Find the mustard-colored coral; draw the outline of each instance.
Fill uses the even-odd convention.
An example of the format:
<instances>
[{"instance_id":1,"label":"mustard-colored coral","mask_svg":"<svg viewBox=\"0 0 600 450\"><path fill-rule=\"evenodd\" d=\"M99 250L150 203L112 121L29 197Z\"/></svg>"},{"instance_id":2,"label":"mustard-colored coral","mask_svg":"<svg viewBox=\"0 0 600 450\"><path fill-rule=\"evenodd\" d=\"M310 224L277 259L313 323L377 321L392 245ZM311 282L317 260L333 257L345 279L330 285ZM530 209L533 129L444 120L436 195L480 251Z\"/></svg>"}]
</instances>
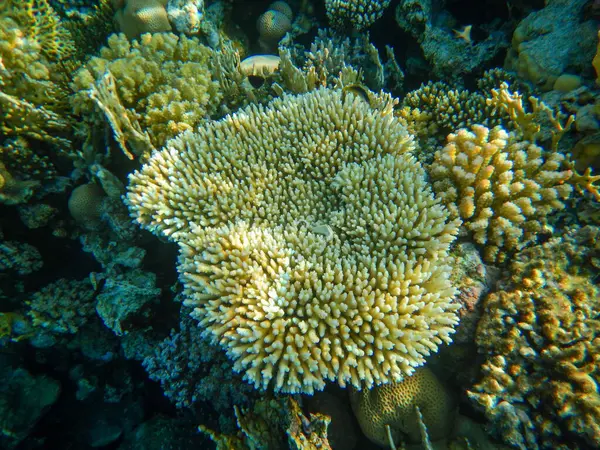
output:
<instances>
[{"instance_id":1,"label":"mustard-colored coral","mask_svg":"<svg viewBox=\"0 0 600 450\"><path fill-rule=\"evenodd\" d=\"M449 340L457 320L447 250L457 231L458 221L448 221L448 212L433 195L421 166L408 152L413 148L412 139L388 110L373 109L362 98L335 90L322 89L298 96L288 96L274 101L267 107L253 106L170 141L166 148L154 154L144 167L130 176L128 203L133 216L147 229L167 236L180 245L179 271L185 294L203 333L222 346L248 381L261 388L272 386L276 391L309 393L323 388L327 379L361 388L400 380L424 363L425 357Z\"/></svg>"},{"instance_id":2,"label":"mustard-colored coral","mask_svg":"<svg viewBox=\"0 0 600 450\"><path fill-rule=\"evenodd\" d=\"M455 402L453 398L428 367L421 367L410 376L399 382L380 385L368 390L359 391L351 391L350 396L352 407L359 424L364 434L373 442L384 447L389 446L390 436L395 443L406 442L418 443L422 441L416 407L421 412L423 421L432 440L438 440L448 436L453 427L455 414ZM388 436L387 425L391 429Z\"/></svg>"},{"instance_id":3,"label":"mustard-colored coral","mask_svg":"<svg viewBox=\"0 0 600 450\"><path fill-rule=\"evenodd\" d=\"M0 131L7 135L20 135L50 142L63 147L69 144L65 136L69 131L67 91L64 87L64 72L59 64L72 53L72 44L67 31L61 25L57 16L45 0L18 1L14 0L5 0L0 4Z\"/></svg>"},{"instance_id":4,"label":"mustard-colored coral","mask_svg":"<svg viewBox=\"0 0 600 450\"><path fill-rule=\"evenodd\" d=\"M118 141L126 154L143 154L161 146L170 138L183 131L193 129L215 112L221 98L218 83L213 80L209 67L213 52L210 48L200 44L197 39L166 33L144 34L140 39L129 42L123 34L112 35L98 57L94 57L74 77L73 88L76 92L73 99L73 105L77 113L84 114L92 126L99 121L108 120L114 131Z\"/></svg>"},{"instance_id":5,"label":"mustard-colored coral","mask_svg":"<svg viewBox=\"0 0 600 450\"><path fill-rule=\"evenodd\" d=\"M485 246L484 258L490 262L502 262L509 253L519 250L534 240L537 234L549 230L546 217L554 211L564 208L563 200L571 194L572 186L564 183L572 177L571 170L560 170L565 156L556 152L547 152L535 144L518 138L516 134L510 134L500 127L490 130L482 125L474 125L471 131L464 129L449 135L447 145L436 153L431 172L435 188L449 204L454 213L463 219L464 226L472 233L476 242Z\"/></svg>"},{"instance_id":6,"label":"mustard-colored coral","mask_svg":"<svg viewBox=\"0 0 600 450\"><path fill-rule=\"evenodd\" d=\"M512 277L500 284L500 290L489 295L485 300L482 318L478 327L477 344L486 360L482 367L482 377L469 393L470 398L481 408L492 423L495 433L514 448L535 450L541 448L573 449L596 448L600 445L600 396L598 390L600 375L600 291L590 278L597 270L587 265L598 250L599 228L585 227L523 251L511 266Z\"/></svg>"}]
</instances>

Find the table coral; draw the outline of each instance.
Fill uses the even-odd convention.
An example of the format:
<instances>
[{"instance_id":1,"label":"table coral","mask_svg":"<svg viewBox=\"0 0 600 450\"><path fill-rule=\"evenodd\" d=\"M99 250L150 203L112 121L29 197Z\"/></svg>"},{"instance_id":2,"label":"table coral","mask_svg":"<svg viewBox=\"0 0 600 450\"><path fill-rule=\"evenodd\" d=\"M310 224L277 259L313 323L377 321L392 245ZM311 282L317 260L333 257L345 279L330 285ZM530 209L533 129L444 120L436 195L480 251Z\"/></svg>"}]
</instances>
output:
<instances>
[{"instance_id":1,"label":"table coral","mask_svg":"<svg viewBox=\"0 0 600 450\"><path fill-rule=\"evenodd\" d=\"M590 281L590 272L597 270L587 265L594 252L589 243L597 247L598 230L591 234L592 227L585 227L521 252L511 266L512 276L501 284L498 291L488 296L484 304L484 313L478 328L477 343L481 353L485 355L481 379L469 392L469 397L481 408L492 423L494 433L515 448L533 450L542 448L565 449L597 448L600 444L600 396L597 391L600 374L600 289Z\"/></svg>"},{"instance_id":2,"label":"table coral","mask_svg":"<svg viewBox=\"0 0 600 450\"><path fill-rule=\"evenodd\" d=\"M447 145L436 153L431 169L435 189L451 204L451 209L464 220L464 225L473 235L476 242L485 246L485 259L490 262L501 262L512 252L519 250L533 241L538 233L548 230L547 216L554 211L564 208L563 200L571 194L572 186L564 183L572 177L571 170L560 170L565 157L557 152L549 152L536 145L498 127L491 129L475 124L470 131L463 129L449 135Z\"/></svg>"},{"instance_id":3,"label":"table coral","mask_svg":"<svg viewBox=\"0 0 600 450\"><path fill-rule=\"evenodd\" d=\"M208 47L203 45L195 38L189 38L168 33L144 34L140 39L129 42L124 35L112 35L98 57L93 57L74 77L73 88L75 92L72 103L76 112L85 115L91 126L106 119L110 123L121 146L126 154L143 154L163 145L168 139L185 130L193 129L215 112L222 96L217 82L213 80L209 64L215 53Z\"/></svg>"},{"instance_id":4,"label":"table coral","mask_svg":"<svg viewBox=\"0 0 600 450\"><path fill-rule=\"evenodd\" d=\"M425 180L425 171L411 154L413 141L387 108L374 109L360 97L341 90L320 89L307 94L276 99L267 107L253 106L173 140L130 177L127 200L133 217L144 227L180 244L179 271L185 294L204 335L219 343L248 381L263 389L271 385L276 391L309 393L323 388L327 379L361 388L401 379L423 363L425 357L449 340L457 320L447 250L457 232L458 221L448 221L448 211L437 201Z\"/></svg>"}]
</instances>

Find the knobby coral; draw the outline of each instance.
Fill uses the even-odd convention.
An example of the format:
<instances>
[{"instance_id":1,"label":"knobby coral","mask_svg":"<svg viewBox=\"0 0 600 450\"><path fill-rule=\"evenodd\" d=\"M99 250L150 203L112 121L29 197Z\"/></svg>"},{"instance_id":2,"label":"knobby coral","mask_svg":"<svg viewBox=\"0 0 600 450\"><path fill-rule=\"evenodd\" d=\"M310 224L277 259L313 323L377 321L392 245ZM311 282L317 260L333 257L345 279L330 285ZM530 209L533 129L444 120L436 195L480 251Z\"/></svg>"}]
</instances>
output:
<instances>
[{"instance_id":1,"label":"knobby coral","mask_svg":"<svg viewBox=\"0 0 600 450\"><path fill-rule=\"evenodd\" d=\"M126 154L143 154L163 145L168 139L183 131L192 129L214 112L222 96L217 82L213 80L209 67L209 61L214 52L196 39L169 33L144 34L140 39L129 42L124 35L112 35L98 57L94 57L74 77L73 88L76 92L72 101L75 112L84 114L92 123L107 120L111 124L117 140Z\"/></svg>"},{"instance_id":2,"label":"knobby coral","mask_svg":"<svg viewBox=\"0 0 600 450\"><path fill-rule=\"evenodd\" d=\"M458 220L448 222L448 214L426 183L424 170L409 152L413 147L412 139L387 108L374 109L359 96L339 90L320 89L307 94L276 99L267 107L253 106L199 129L197 133L187 132L172 140L131 177L127 199L132 214L143 227L167 236L180 245L179 271L187 301L204 334L224 347L235 368L257 387L273 386L276 391L309 393L323 388L327 379L361 388L402 379L424 362L424 358L449 339L457 320L447 250L457 232Z\"/></svg>"},{"instance_id":3,"label":"knobby coral","mask_svg":"<svg viewBox=\"0 0 600 450\"><path fill-rule=\"evenodd\" d=\"M474 125L470 131L463 129L448 136L448 144L436 154L431 170L435 188L449 201L454 212L464 220L465 227L473 233L476 242L485 246L485 259L491 262L502 262L509 253L520 249L533 241L537 234L547 229L547 217L551 212L564 208L563 200L570 196L572 186L564 183L572 177L571 170L560 170L565 156L557 152L547 152L535 144L508 133L501 126L491 130L481 125Z\"/></svg>"},{"instance_id":4,"label":"knobby coral","mask_svg":"<svg viewBox=\"0 0 600 450\"><path fill-rule=\"evenodd\" d=\"M598 272L591 264L598 252L598 236L600 231L596 226L570 230L566 235L553 238L545 244L529 248L520 253L511 266L512 277L500 284L500 290L486 297L482 318L478 327L476 343L486 359L482 367L482 377L469 393L469 397L482 409L494 426L494 433L515 448L536 450L541 448L568 449L597 448L600 444L600 396L598 392L598 381L600 374L600 293L598 287L590 281L590 271Z\"/></svg>"}]
</instances>

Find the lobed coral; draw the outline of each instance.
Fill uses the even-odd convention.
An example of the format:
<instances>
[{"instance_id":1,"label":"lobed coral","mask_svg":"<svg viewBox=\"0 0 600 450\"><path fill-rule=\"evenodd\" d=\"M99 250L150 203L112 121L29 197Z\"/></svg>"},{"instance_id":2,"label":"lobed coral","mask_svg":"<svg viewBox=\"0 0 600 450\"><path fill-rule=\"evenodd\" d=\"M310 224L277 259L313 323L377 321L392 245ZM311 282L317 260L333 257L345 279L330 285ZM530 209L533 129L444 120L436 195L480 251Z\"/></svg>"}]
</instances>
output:
<instances>
[{"instance_id":1,"label":"lobed coral","mask_svg":"<svg viewBox=\"0 0 600 450\"><path fill-rule=\"evenodd\" d=\"M325 5L328 19L333 26L340 29L351 28L359 31L369 27L378 19L383 16L384 10L390 5L390 0L325 0Z\"/></svg>"},{"instance_id":2,"label":"lobed coral","mask_svg":"<svg viewBox=\"0 0 600 450\"><path fill-rule=\"evenodd\" d=\"M113 129L117 140L126 154L139 155L149 153L153 148L162 146L168 139L183 131L193 129L215 112L222 96L217 82L213 80L209 65L214 52L196 39L167 33L146 34L130 43L124 35L112 35L98 57L94 57L75 75L73 83L74 95L72 101L75 111L84 115L93 124L107 119Z\"/></svg>"},{"instance_id":3,"label":"lobed coral","mask_svg":"<svg viewBox=\"0 0 600 450\"><path fill-rule=\"evenodd\" d=\"M319 89L308 94L277 99L267 107L253 106L199 129L197 133L184 133L152 156L142 169L131 174L127 200L133 217L146 229L166 236L180 245L179 271L188 305L193 307L203 334L222 346L243 376L257 387L272 386L276 391L309 393L323 388L327 379L361 388L402 379L449 338L457 321L447 251L457 231L458 221L448 221L448 213L428 187L423 169L409 152L413 141L387 108L373 109L361 97L338 90Z\"/></svg>"},{"instance_id":4,"label":"lobed coral","mask_svg":"<svg viewBox=\"0 0 600 450\"><path fill-rule=\"evenodd\" d=\"M436 153L431 171L434 187L451 205L453 212L461 218L466 229L473 233L474 241L485 246L484 258L490 262L502 262L508 254L519 250L534 240L538 233L549 230L547 216L554 211L564 208L563 200L571 194L572 186L564 183L572 177L571 170L560 170L565 156L556 152L547 152L532 142L520 139L514 134L510 134L500 127L489 129L480 125L474 125L470 131L463 129L449 135L447 145Z\"/></svg>"},{"instance_id":5,"label":"lobed coral","mask_svg":"<svg viewBox=\"0 0 600 450\"><path fill-rule=\"evenodd\" d=\"M481 353L485 355L481 379L469 392L469 396L484 412L493 425L493 432L514 448L537 450L541 448L574 449L594 448L600 446L600 398L597 385L600 374L600 325L598 318L600 311L600 290L590 280L590 271L598 271L588 264L598 251L598 228L586 227L555 238L544 244L532 247L520 253L511 266L511 277L505 280L498 291L491 294L485 299L483 315L478 328L477 343Z\"/></svg>"}]
</instances>

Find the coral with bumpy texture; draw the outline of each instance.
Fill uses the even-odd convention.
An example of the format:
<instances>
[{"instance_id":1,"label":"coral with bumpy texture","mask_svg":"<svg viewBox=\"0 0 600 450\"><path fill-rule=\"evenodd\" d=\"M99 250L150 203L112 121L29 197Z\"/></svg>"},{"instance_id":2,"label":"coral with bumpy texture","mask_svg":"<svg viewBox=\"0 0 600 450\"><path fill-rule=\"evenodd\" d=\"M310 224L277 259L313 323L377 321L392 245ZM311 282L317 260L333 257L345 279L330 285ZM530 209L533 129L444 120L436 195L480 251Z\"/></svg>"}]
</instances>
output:
<instances>
[{"instance_id":1,"label":"coral with bumpy texture","mask_svg":"<svg viewBox=\"0 0 600 450\"><path fill-rule=\"evenodd\" d=\"M501 284L500 289L486 298L476 340L481 353L485 355L481 379L467 394L481 408L492 423L494 432L514 448L531 450L544 449L571 449L598 448L600 444L600 397L597 384L600 377L600 290L590 279L598 270L589 264L598 252L598 238L600 231L597 227L585 227L523 251L511 265L512 277Z\"/></svg>"},{"instance_id":2,"label":"coral with bumpy texture","mask_svg":"<svg viewBox=\"0 0 600 450\"><path fill-rule=\"evenodd\" d=\"M573 176L571 170L560 170L565 156L557 152L548 152L531 142L523 140L499 127L490 130L482 125L474 125L470 131L463 129L449 135L447 145L436 153L431 172L435 188L451 206L454 213L462 218L465 226L473 235L476 242L485 246L485 259L490 262L502 262L509 253L519 250L533 241L540 232L548 231L547 216L554 211L564 208L563 200L571 194L573 188L568 184L563 184Z\"/></svg>"},{"instance_id":3,"label":"coral with bumpy texture","mask_svg":"<svg viewBox=\"0 0 600 450\"><path fill-rule=\"evenodd\" d=\"M28 1L4 0L0 5L0 131L7 135L22 135L64 146L69 143L63 137L68 131L69 124L66 115L68 106L67 97L68 93L63 84L64 67L58 64L73 52L73 44L67 31L61 25L57 16L45 0Z\"/></svg>"},{"instance_id":4,"label":"coral with bumpy texture","mask_svg":"<svg viewBox=\"0 0 600 450\"><path fill-rule=\"evenodd\" d=\"M257 387L273 386L277 391L310 393L323 388L327 379L361 388L401 379L423 363L426 356L448 341L457 321L447 251L457 231L458 221L447 222L448 213L428 187L423 169L409 152L413 147L412 140L388 110L373 109L362 98L336 90L319 89L308 94L277 99L267 107L253 106L199 129L197 133L185 133L154 154L144 167L131 175L127 200L133 217L148 230L165 235L180 244L179 271L188 305L192 306L203 333L224 347L238 371Z\"/></svg>"},{"instance_id":5,"label":"coral with bumpy texture","mask_svg":"<svg viewBox=\"0 0 600 450\"><path fill-rule=\"evenodd\" d=\"M390 0L325 0L325 4L328 18L330 22L334 27L343 29L348 27L358 30L362 30L370 26L383 15L384 11L390 4Z\"/></svg>"},{"instance_id":6,"label":"coral with bumpy texture","mask_svg":"<svg viewBox=\"0 0 600 450\"><path fill-rule=\"evenodd\" d=\"M115 133L126 154L129 147L135 154L150 152L153 146L160 147L170 138L185 130L191 130L215 111L221 99L218 83L213 80L208 66L214 52L196 39L167 33L145 34L137 41L129 42L124 35L112 35L98 57L93 57L74 77L73 88L76 92L72 101L76 112L85 114L93 123L106 117ZM119 132L123 137L119 140Z\"/></svg>"},{"instance_id":7,"label":"coral with bumpy texture","mask_svg":"<svg viewBox=\"0 0 600 450\"><path fill-rule=\"evenodd\" d=\"M167 0L112 0L113 6L116 9L114 18L120 29L129 39L137 38L144 33L152 33L170 31L171 27L166 10Z\"/></svg>"},{"instance_id":8,"label":"coral with bumpy texture","mask_svg":"<svg viewBox=\"0 0 600 450\"><path fill-rule=\"evenodd\" d=\"M364 434L373 442L386 448L390 444L386 426L390 426L390 434L394 442L401 442L405 436L411 442L416 443L421 442L421 434L419 428L416 407L420 410L423 420L432 439L437 440L447 437L452 428L455 411L455 404L454 400L437 378L427 367L421 367L410 376L399 382L380 385L368 390L350 392L350 399L354 413Z\"/></svg>"},{"instance_id":9,"label":"coral with bumpy texture","mask_svg":"<svg viewBox=\"0 0 600 450\"><path fill-rule=\"evenodd\" d=\"M61 279L48 285L34 294L25 302L28 306L28 315L32 320L34 326L46 329L53 333L66 334L75 334L95 313L95 291L90 281L86 279L80 281Z\"/></svg>"}]
</instances>

